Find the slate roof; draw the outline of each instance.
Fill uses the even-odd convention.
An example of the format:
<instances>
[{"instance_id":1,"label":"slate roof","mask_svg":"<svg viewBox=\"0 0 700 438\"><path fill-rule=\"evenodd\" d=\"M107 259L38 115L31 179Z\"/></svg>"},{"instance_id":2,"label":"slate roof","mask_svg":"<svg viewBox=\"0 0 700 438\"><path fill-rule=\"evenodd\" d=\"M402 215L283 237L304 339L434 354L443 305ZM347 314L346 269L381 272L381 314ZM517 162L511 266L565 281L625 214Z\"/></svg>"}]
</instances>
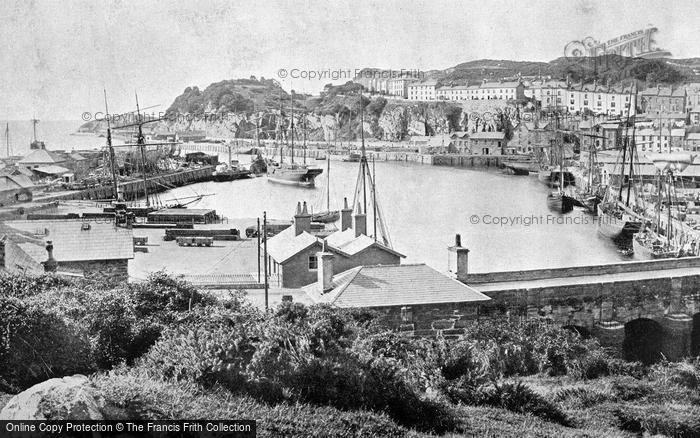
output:
<instances>
[{"instance_id":1,"label":"slate roof","mask_svg":"<svg viewBox=\"0 0 700 438\"><path fill-rule=\"evenodd\" d=\"M406 265L392 265L360 266L336 275L332 279L332 290L322 294L317 283L304 287L305 292L319 303L326 303L342 308L377 307L467 302L483 302L491 299L487 296L468 286L439 272L424 264L410 264Z\"/></svg>"},{"instance_id":2,"label":"slate roof","mask_svg":"<svg viewBox=\"0 0 700 438\"><path fill-rule=\"evenodd\" d=\"M269 238L267 242L268 250L268 254L278 263L283 263L287 261L293 256L315 244L321 242L314 236L307 232L303 232L295 237L295 226L292 225L273 237Z\"/></svg>"},{"instance_id":3,"label":"slate roof","mask_svg":"<svg viewBox=\"0 0 700 438\"><path fill-rule=\"evenodd\" d=\"M33 183L29 178L24 175L0 175L0 191L9 190L13 190L21 188L26 188L28 189L34 187Z\"/></svg>"},{"instance_id":4,"label":"slate roof","mask_svg":"<svg viewBox=\"0 0 700 438\"><path fill-rule=\"evenodd\" d=\"M32 169L34 171L46 174L53 175L62 175L71 172L69 169L60 166L54 165L46 165L44 166L39 166Z\"/></svg>"},{"instance_id":5,"label":"slate roof","mask_svg":"<svg viewBox=\"0 0 700 438\"><path fill-rule=\"evenodd\" d=\"M372 238L365 235L362 235L355 237L355 233L354 229L350 228L344 231L337 231L327 236L325 240L330 250L337 250L345 255L352 256L368 248L373 246L389 252L404 259L404 255L376 241Z\"/></svg>"},{"instance_id":6,"label":"slate roof","mask_svg":"<svg viewBox=\"0 0 700 438\"><path fill-rule=\"evenodd\" d=\"M488 139L501 140L505 138L505 132L492 131L490 132L476 132L471 134L470 137L472 139Z\"/></svg>"},{"instance_id":7,"label":"slate roof","mask_svg":"<svg viewBox=\"0 0 700 438\"><path fill-rule=\"evenodd\" d=\"M133 234L131 229L116 227L112 222L73 220L26 220L22 221L6 221L5 224L21 233L31 235L35 238L43 241L52 240L54 247L54 257L59 262L128 259L133 258ZM47 254L43 244L24 243L20 245L22 249L39 262L46 260Z\"/></svg>"},{"instance_id":8,"label":"slate roof","mask_svg":"<svg viewBox=\"0 0 700 438\"><path fill-rule=\"evenodd\" d=\"M38 149L34 150L22 158L18 163L21 164L26 164L30 163L33 164L37 163L54 164L59 163L65 161L65 160L56 154L50 152L44 149Z\"/></svg>"}]
</instances>

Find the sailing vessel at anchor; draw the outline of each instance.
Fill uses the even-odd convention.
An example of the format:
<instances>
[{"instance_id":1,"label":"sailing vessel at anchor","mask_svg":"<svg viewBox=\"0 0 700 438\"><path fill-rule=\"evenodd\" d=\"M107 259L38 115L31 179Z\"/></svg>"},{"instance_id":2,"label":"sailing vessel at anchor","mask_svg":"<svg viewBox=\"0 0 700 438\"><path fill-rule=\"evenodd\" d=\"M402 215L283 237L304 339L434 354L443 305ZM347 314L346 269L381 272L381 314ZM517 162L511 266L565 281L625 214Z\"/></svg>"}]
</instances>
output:
<instances>
[{"instance_id":1,"label":"sailing vessel at anchor","mask_svg":"<svg viewBox=\"0 0 700 438\"><path fill-rule=\"evenodd\" d=\"M312 222L328 223L332 223L337 221L340 217L340 210L330 210L330 157L327 157L326 185L325 190L325 210L317 212L316 213L312 212Z\"/></svg>"},{"instance_id":2,"label":"sailing vessel at anchor","mask_svg":"<svg viewBox=\"0 0 700 438\"><path fill-rule=\"evenodd\" d=\"M671 258L689 256L696 256L698 252L697 242L688 240L688 234L682 231L682 222L673 219L672 210L674 203L673 195L675 187L674 182L674 171L681 172L687 168L693 161L693 155L685 153L667 153L665 154L653 154L648 156L658 170L657 179L657 198L655 206L656 219L654 224L649 226L645 224L633 238L633 248L635 255L648 259ZM661 212L665 205L667 213L666 224L661 223ZM663 191L666 198L665 203L663 197ZM666 191L662 189L664 184Z\"/></svg>"},{"instance_id":3,"label":"sailing vessel at anchor","mask_svg":"<svg viewBox=\"0 0 700 438\"><path fill-rule=\"evenodd\" d=\"M292 89L291 96L291 123L290 127L291 131L291 146L290 163L283 162L283 153L281 144L280 146L280 163L276 163L272 162L267 165L267 173L268 181L277 183L297 185L307 187L313 187L315 184L315 178L323 172L323 169L310 167L305 164L298 164L294 163L294 115L293 101L294 92Z\"/></svg>"}]
</instances>

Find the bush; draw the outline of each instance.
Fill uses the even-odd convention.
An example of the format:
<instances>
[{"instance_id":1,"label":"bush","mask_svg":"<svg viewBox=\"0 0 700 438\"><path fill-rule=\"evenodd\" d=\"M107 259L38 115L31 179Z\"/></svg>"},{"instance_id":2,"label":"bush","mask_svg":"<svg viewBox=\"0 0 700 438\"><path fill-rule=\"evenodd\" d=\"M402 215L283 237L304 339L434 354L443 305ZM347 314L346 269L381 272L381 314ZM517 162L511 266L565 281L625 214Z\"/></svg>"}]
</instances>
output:
<instances>
[{"instance_id":1,"label":"bush","mask_svg":"<svg viewBox=\"0 0 700 438\"><path fill-rule=\"evenodd\" d=\"M88 373L94 370L87 333L83 328L66 321L59 316L38 306L25 303L15 298L0 297L0 320L3 324L0 328L0 377L10 389L20 390L49 378L79 373Z\"/></svg>"},{"instance_id":2,"label":"bush","mask_svg":"<svg viewBox=\"0 0 700 438\"><path fill-rule=\"evenodd\" d=\"M564 425L569 425L569 421L564 412L557 406L533 391L522 382L512 383L507 382L502 384L495 384L492 389L484 392L481 403L506 409L514 412L523 413L528 413L546 420L555 422Z\"/></svg>"}]
</instances>

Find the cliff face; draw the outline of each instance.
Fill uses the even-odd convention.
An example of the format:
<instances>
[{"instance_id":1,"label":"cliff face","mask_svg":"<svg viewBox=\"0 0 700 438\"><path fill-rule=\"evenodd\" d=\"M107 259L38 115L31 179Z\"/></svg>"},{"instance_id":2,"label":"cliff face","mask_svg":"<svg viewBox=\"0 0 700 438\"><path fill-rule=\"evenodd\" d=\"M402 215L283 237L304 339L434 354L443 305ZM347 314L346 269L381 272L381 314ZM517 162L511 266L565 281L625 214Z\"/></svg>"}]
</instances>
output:
<instances>
[{"instance_id":1,"label":"cliff face","mask_svg":"<svg viewBox=\"0 0 700 438\"><path fill-rule=\"evenodd\" d=\"M228 140L239 138L253 138L286 140L291 135L293 122L295 139L327 142L359 140L362 128L366 138L387 141L406 140L415 135L436 135L459 131L500 130L507 126L500 113L515 114L515 107L503 101L448 101L420 102L380 97L359 97L359 85L351 82L340 86L327 86L319 98L295 94L292 108L292 99L275 81L252 78L218 82L201 91L196 87L189 87L176 99L167 112L166 120L145 125L146 133L161 132L205 131L208 138ZM105 133L106 123L88 122L79 129L83 132Z\"/></svg>"}]
</instances>

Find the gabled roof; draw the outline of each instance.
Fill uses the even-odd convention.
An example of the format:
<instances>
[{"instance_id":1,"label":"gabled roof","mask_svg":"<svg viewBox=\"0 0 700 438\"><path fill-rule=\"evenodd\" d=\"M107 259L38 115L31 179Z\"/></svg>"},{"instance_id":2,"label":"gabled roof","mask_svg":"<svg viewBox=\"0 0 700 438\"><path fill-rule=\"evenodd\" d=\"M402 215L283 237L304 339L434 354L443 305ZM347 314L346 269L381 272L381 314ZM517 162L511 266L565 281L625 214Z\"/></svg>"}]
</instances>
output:
<instances>
[{"instance_id":1,"label":"gabled roof","mask_svg":"<svg viewBox=\"0 0 700 438\"><path fill-rule=\"evenodd\" d=\"M281 264L286 262L295 255L317 243L320 244L320 241L314 236L307 232L303 232L295 237L295 226L292 225L276 235L268 239L268 253L276 262Z\"/></svg>"},{"instance_id":2,"label":"gabled roof","mask_svg":"<svg viewBox=\"0 0 700 438\"><path fill-rule=\"evenodd\" d=\"M76 161L82 161L87 159L75 151L69 155L70 157L71 158Z\"/></svg>"},{"instance_id":3,"label":"gabled roof","mask_svg":"<svg viewBox=\"0 0 700 438\"><path fill-rule=\"evenodd\" d=\"M402 258L404 258L404 255L376 241L372 238L365 235L361 235L356 237L354 229L350 228L344 231L337 231L326 237L325 241L329 250L337 250L343 254L343 255L352 256L361 252L370 247L375 247L383 250Z\"/></svg>"},{"instance_id":4,"label":"gabled roof","mask_svg":"<svg viewBox=\"0 0 700 438\"><path fill-rule=\"evenodd\" d=\"M686 139L689 140L700 141L700 133L688 133Z\"/></svg>"},{"instance_id":5,"label":"gabled roof","mask_svg":"<svg viewBox=\"0 0 700 438\"><path fill-rule=\"evenodd\" d=\"M501 140L505 138L505 133L503 132L494 131L488 132L476 132L471 134L470 137L472 139L488 139Z\"/></svg>"},{"instance_id":6,"label":"gabled roof","mask_svg":"<svg viewBox=\"0 0 700 438\"><path fill-rule=\"evenodd\" d=\"M411 264L407 265L361 266L333 276L331 290L325 293L320 290L317 282L303 288L318 303L326 303L343 308L359 308L467 302L483 302L491 300L486 295L424 264Z\"/></svg>"},{"instance_id":7,"label":"gabled roof","mask_svg":"<svg viewBox=\"0 0 700 438\"><path fill-rule=\"evenodd\" d=\"M43 166L39 166L32 169L34 171L50 175L62 175L71 172L69 169L60 166L54 165L47 165Z\"/></svg>"},{"instance_id":8,"label":"gabled roof","mask_svg":"<svg viewBox=\"0 0 700 438\"><path fill-rule=\"evenodd\" d=\"M54 153L48 151L44 149L37 149L32 151L21 159L18 163L21 164L30 163L34 164L35 163L56 164L65 161L63 158Z\"/></svg>"},{"instance_id":9,"label":"gabled roof","mask_svg":"<svg viewBox=\"0 0 700 438\"><path fill-rule=\"evenodd\" d=\"M35 187L31 180L27 177L23 175L6 175L0 175L0 191L10 190L14 190L22 188L30 188Z\"/></svg>"},{"instance_id":10,"label":"gabled roof","mask_svg":"<svg viewBox=\"0 0 700 438\"><path fill-rule=\"evenodd\" d=\"M59 262L129 259L133 258L133 234L131 229L116 227L113 222L73 220L25 220L23 221L5 221L6 225L24 234L28 234L42 241L52 240L54 247L54 258ZM44 246L30 243L20 245L25 252L40 262L46 260L47 254Z\"/></svg>"}]
</instances>

